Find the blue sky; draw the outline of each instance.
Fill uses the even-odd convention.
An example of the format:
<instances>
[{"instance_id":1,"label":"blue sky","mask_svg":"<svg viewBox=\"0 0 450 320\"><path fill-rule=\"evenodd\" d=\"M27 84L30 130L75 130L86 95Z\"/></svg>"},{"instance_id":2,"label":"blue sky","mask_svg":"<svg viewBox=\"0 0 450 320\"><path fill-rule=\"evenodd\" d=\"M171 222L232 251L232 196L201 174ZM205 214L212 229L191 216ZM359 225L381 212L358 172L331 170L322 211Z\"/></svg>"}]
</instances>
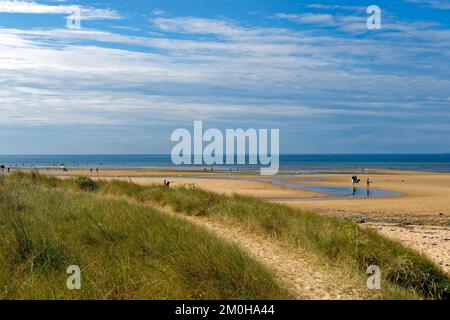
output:
<instances>
[{"instance_id":1,"label":"blue sky","mask_svg":"<svg viewBox=\"0 0 450 320\"><path fill-rule=\"evenodd\" d=\"M450 152L450 0L352 1L177 0L119 1L0 1L0 154L92 153L169 153L171 149L170 134L176 128L191 128L194 120L204 120L204 127L227 128L280 128L281 153L411 153ZM377 4L382 10L382 30L368 30L366 7ZM66 18L75 6L81 7L81 30L66 29Z\"/></svg>"}]
</instances>

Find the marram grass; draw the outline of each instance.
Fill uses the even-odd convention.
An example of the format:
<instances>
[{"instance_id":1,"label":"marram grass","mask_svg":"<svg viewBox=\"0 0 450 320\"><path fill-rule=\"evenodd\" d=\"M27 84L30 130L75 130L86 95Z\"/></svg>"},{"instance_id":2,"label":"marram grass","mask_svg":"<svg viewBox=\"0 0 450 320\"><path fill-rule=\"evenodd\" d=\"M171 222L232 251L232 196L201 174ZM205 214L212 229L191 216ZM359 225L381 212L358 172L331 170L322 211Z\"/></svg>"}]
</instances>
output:
<instances>
[{"instance_id":1,"label":"marram grass","mask_svg":"<svg viewBox=\"0 0 450 320\"><path fill-rule=\"evenodd\" d=\"M193 186L172 187L168 188L162 185L141 186L136 184L117 180L111 181L90 181L95 186L90 189L95 194L130 198L142 204L168 206L173 210L182 214L205 216L222 222L235 224L245 228L250 232L257 232L289 246L294 249L300 248L321 257L331 265L349 270L362 279L368 266L374 264L380 266L382 273L382 298L391 299L416 298L437 299L450 299L450 277L435 264L423 255L381 235L370 229L362 228L353 222L331 217L320 216L314 213L301 211L280 205L263 202L254 198L237 195L231 196L220 195L199 189ZM78 178L61 180L56 178L37 175L16 174L10 178L32 185L53 188L59 187L66 190L80 191L85 189L80 182L87 178Z\"/></svg>"},{"instance_id":2,"label":"marram grass","mask_svg":"<svg viewBox=\"0 0 450 320\"><path fill-rule=\"evenodd\" d=\"M55 188L61 181L48 180L46 186L37 183L43 177L18 175L0 179L0 299L273 299L290 298L289 294L278 286L269 271L238 248L220 241L212 234L182 219L164 214L148 205L141 205L122 199L114 199L91 193ZM81 290L68 290L66 283L68 276L65 271L69 265L78 265L82 271ZM63 183L78 185L84 190L95 190L95 185L85 179L76 179Z\"/></svg>"}]
</instances>

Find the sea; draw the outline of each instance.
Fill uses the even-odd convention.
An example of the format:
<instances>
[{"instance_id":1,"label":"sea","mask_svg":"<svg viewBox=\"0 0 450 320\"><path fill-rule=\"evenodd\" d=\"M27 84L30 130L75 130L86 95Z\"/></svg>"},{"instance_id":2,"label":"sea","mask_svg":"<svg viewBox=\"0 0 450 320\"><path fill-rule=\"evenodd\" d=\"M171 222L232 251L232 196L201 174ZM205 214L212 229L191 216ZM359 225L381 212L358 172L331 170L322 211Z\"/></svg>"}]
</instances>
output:
<instances>
[{"instance_id":1,"label":"sea","mask_svg":"<svg viewBox=\"0 0 450 320\"><path fill-rule=\"evenodd\" d=\"M288 154L280 155L280 173L309 173L356 172L363 169L384 169L407 170L435 172L450 172L450 154L443 154L306 154ZM70 155L0 155L0 165L24 168L48 168L64 166L68 168L143 169L168 170L203 170L224 171L255 172L259 171L259 165L216 165L212 166L202 165L185 165L177 166L173 164L170 155L159 155L155 154L149 155L116 154L100 155Z\"/></svg>"}]
</instances>

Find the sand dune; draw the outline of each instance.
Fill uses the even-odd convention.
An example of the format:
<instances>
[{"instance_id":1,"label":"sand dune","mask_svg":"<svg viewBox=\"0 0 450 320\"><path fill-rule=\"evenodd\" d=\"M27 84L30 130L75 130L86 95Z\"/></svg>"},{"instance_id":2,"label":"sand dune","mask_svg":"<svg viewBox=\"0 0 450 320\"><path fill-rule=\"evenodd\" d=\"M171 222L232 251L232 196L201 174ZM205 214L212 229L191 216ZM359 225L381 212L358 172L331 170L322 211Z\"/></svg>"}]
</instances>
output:
<instances>
[{"instance_id":1,"label":"sand dune","mask_svg":"<svg viewBox=\"0 0 450 320\"><path fill-rule=\"evenodd\" d=\"M210 191L226 194L231 194L235 193L263 198L278 198L280 203L305 210L310 210L326 215L330 215L353 219L364 217L369 222L367 225L375 228L380 232L426 254L444 269L450 272L450 174L378 170L371 170L368 174L359 175L363 188L368 177L373 183L370 188L377 189L384 189L398 192L402 195L397 197L353 199L335 199L323 200L324 195L316 192L292 189L281 186L265 181L258 175L231 175L222 173L200 172L171 172L134 169L136 170L101 170L97 173L86 170L75 170L64 173L59 170L40 170L44 173L52 175L77 175L82 174L100 178L110 179L117 178L132 181L143 185L147 184L160 183L165 179L170 180L174 186L192 184ZM302 184L326 186L341 186L350 187L350 176L346 174L317 174L313 175L283 175L283 179L293 184ZM320 197L320 199L296 201L291 199L300 198L313 198ZM251 181L240 180L244 178L251 178ZM299 182L298 177L306 180Z\"/></svg>"}]
</instances>

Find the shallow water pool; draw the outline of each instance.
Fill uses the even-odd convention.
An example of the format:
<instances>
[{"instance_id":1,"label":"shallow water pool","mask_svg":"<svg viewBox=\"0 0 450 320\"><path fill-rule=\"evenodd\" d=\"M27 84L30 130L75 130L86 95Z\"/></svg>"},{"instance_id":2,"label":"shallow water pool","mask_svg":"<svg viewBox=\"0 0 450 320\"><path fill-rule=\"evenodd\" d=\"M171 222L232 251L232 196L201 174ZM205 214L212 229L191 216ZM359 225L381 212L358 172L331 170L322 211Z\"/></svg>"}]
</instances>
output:
<instances>
[{"instance_id":1,"label":"shallow water pool","mask_svg":"<svg viewBox=\"0 0 450 320\"><path fill-rule=\"evenodd\" d=\"M259 181L265 181L288 188L293 189L310 191L319 193L330 196L318 197L286 198L268 198L264 200L282 200L287 201L310 200L321 200L340 199L363 198L391 197L400 196L401 194L397 192L388 190L371 188L352 186L347 187L335 186L324 186L301 184L295 184L286 182L285 179L275 178L269 178L265 179L259 179ZM308 181L307 179L299 178L294 178L294 180L301 181ZM288 179L293 181L293 178Z\"/></svg>"}]
</instances>

